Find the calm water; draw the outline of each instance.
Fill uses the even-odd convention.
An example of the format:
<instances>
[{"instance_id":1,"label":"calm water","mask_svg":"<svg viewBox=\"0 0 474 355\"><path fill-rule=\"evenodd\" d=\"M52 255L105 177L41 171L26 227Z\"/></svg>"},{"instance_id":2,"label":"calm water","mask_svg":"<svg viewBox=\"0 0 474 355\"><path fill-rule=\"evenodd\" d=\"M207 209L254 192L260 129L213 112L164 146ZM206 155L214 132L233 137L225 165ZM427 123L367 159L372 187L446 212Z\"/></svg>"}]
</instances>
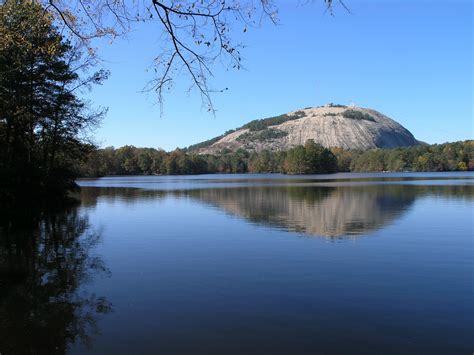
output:
<instances>
[{"instance_id":1,"label":"calm water","mask_svg":"<svg viewBox=\"0 0 474 355\"><path fill-rule=\"evenodd\" d=\"M276 175L210 175L187 177L117 177L81 181L80 204L61 211L44 213L35 228L3 229L0 233L0 354L82 354L472 354L474 347L473 249L474 173L437 173L433 174L343 174L296 177Z\"/></svg>"}]
</instances>

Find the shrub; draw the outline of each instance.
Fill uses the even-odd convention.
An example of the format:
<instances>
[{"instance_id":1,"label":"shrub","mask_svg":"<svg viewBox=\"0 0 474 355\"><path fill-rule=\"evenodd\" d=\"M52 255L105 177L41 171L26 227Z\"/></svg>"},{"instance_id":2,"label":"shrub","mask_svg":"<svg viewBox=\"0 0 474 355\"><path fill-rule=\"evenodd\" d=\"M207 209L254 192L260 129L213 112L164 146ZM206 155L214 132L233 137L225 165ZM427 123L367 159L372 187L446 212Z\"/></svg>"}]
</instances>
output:
<instances>
[{"instance_id":1,"label":"shrub","mask_svg":"<svg viewBox=\"0 0 474 355\"><path fill-rule=\"evenodd\" d=\"M195 144L190 146L186 148L186 151L191 151L198 150L202 148L208 147L210 146L225 136L223 135L219 135L221 136L218 136L200 143Z\"/></svg>"},{"instance_id":2,"label":"shrub","mask_svg":"<svg viewBox=\"0 0 474 355\"><path fill-rule=\"evenodd\" d=\"M375 122L375 119L370 115L369 114L354 110L348 109L350 110L345 110L342 114L343 117L356 120L365 120Z\"/></svg>"},{"instance_id":3,"label":"shrub","mask_svg":"<svg viewBox=\"0 0 474 355\"><path fill-rule=\"evenodd\" d=\"M287 136L288 134L287 132L276 129L265 129L257 133L253 133L247 132L241 135L237 138L237 141L243 142L248 141L252 139L261 142L275 139Z\"/></svg>"},{"instance_id":4,"label":"shrub","mask_svg":"<svg viewBox=\"0 0 474 355\"><path fill-rule=\"evenodd\" d=\"M284 114L264 119L254 120L246 124L238 129L246 128L252 131L258 131L263 130L268 127L281 124L285 122L298 119L305 116L305 113L302 111L297 111L292 115Z\"/></svg>"},{"instance_id":5,"label":"shrub","mask_svg":"<svg viewBox=\"0 0 474 355\"><path fill-rule=\"evenodd\" d=\"M287 136L289 134L285 131L283 131L276 129L265 129L256 135L255 138L260 141L263 141L275 139Z\"/></svg>"},{"instance_id":6,"label":"shrub","mask_svg":"<svg viewBox=\"0 0 474 355\"><path fill-rule=\"evenodd\" d=\"M249 132L245 132L247 133L244 133L237 137L236 140L240 142L244 142L250 140L250 139L253 135Z\"/></svg>"}]
</instances>

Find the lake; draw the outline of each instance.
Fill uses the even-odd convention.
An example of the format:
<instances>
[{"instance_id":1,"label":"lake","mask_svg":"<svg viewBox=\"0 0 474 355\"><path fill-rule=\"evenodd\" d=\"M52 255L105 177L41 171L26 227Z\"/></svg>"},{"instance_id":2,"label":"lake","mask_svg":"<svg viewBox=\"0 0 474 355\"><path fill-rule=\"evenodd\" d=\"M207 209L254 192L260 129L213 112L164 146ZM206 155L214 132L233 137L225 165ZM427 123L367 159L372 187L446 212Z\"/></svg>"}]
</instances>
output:
<instances>
[{"instance_id":1,"label":"lake","mask_svg":"<svg viewBox=\"0 0 474 355\"><path fill-rule=\"evenodd\" d=\"M0 237L0 354L7 354L325 354L472 354L474 347L473 257L474 173L337 174L305 176L265 175L135 176L80 180L79 203L59 211L45 211L31 227L2 229Z\"/></svg>"}]
</instances>

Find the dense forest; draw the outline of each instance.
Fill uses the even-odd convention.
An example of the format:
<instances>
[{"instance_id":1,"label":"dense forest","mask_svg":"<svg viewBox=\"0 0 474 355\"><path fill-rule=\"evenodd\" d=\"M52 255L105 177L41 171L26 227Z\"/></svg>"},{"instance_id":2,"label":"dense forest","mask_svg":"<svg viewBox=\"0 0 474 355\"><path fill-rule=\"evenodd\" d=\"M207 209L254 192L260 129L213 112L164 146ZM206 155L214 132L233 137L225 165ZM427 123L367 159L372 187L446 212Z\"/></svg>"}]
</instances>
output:
<instances>
[{"instance_id":1,"label":"dense forest","mask_svg":"<svg viewBox=\"0 0 474 355\"><path fill-rule=\"evenodd\" d=\"M297 146L287 151L273 152L265 150L258 153L239 150L235 152L225 151L218 155L201 155L179 149L169 152L152 148L138 148L131 146L126 146L116 149L112 147L94 150L89 155L87 159L79 168L79 175L86 177L93 177L109 175L162 175L220 173L257 173L274 172L292 174L306 174L339 172L424 171L459 171L474 170L474 141L470 140L451 143L428 145L391 149L377 149L365 151L350 151L337 148L326 149L310 140L303 146Z\"/></svg>"},{"instance_id":2,"label":"dense forest","mask_svg":"<svg viewBox=\"0 0 474 355\"><path fill-rule=\"evenodd\" d=\"M88 130L98 123L105 111L91 109L89 103L81 99L79 95L83 89L89 89L92 84L99 84L107 77L107 73L103 71L92 73L88 72L95 63L89 53L79 46L75 46L63 36L60 30L54 24L54 19L49 11L34 1L8 1L0 5L0 166L0 201L6 202L24 198L29 201L64 197L75 185L75 167L84 156L89 148L86 137Z\"/></svg>"}]
</instances>

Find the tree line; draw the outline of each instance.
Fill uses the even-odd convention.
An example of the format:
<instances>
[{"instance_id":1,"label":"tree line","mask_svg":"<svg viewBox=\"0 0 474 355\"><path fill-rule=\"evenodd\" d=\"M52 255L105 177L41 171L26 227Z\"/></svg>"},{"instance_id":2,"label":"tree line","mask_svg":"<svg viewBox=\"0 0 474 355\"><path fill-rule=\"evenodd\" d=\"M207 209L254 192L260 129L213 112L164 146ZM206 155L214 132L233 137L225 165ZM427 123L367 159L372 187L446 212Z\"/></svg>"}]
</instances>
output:
<instances>
[{"instance_id":1,"label":"tree line","mask_svg":"<svg viewBox=\"0 0 474 355\"><path fill-rule=\"evenodd\" d=\"M249 152L242 149L235 151L225 150L216 155L195 153L180 149L169 152L160 149L126 146L116 149L114 147L92 150L85 161L79 167L78 174L84 177L94 177L116 175L180 175L212 173L266 173L309 174L343 172L422 171L459 171L474 170L474 141L470 140L451 143L428 145L390 149L375 149L366 151L344 150L339 148L327 149L309 139L305 145L297 146L286 151L274 151Z\"/></svg>"},{"instance_id":2,"label":"tree line","mask_svg":"<svg viewBox=\"0 0 474 355\"><path fill-rule=\"evenodd\" d=\"M337 157L339 171L371 172L390 171L396 172L409 171L417 172L442 171L459 171L474 170L474 140L467 140L449 143L428 145L424 144L410 147L386 149L375 149L362 152L358 151L346 151L338 149L333 150Z\"/></svg>"},{"instance_id":3,"label":"tree line","mask_svg":"<svg viewBox=\"0 0 474 355\"><path fill-rule=\"evenodd\" d=\"M310 140L303 146L296 147L285 152L271 152L266 150L259 153L251 152L240 149L234 152L226 150L217 155L205 154L199 154L181 149L177 149L171 152L166 152L160 149L148 148L138 148L131 146L126 146L116 149L112 147L92 151L85 162L80 167L80 175L90 177L112 175L166 175L216 173L276 172L297 174L302 173L323 173L336 171L337 161L333 153Z\"/></svg>"}]
</instances>

